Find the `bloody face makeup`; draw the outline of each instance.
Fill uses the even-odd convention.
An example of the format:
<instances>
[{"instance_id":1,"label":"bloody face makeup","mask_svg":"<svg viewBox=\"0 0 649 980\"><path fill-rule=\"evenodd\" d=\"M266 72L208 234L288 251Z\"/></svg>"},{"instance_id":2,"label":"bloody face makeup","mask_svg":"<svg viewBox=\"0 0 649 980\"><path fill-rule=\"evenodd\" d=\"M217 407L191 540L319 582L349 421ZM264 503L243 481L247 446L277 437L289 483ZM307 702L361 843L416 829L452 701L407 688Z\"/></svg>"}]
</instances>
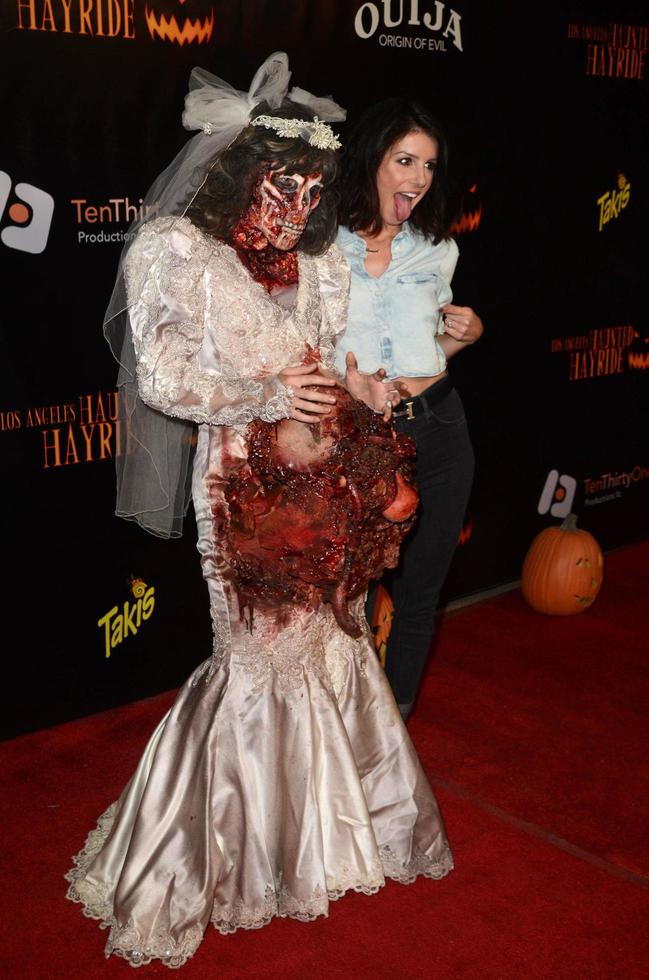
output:
<instances>
[{"instance_id":1,"label":"bloody face makeup","mask_svg":"<svg viewBox=\"0 0 649 980\"><path fill-rule=\"evenodd\" d=\"M318 205L322 188L322 176L319 172L306 175L285 173L284 168L276 170L269 168L260 175L254 188L250 205L233 230L232 237L235 247L259 251L270 245L281 251L288 251L295 248L306 226L310 214Z\"/></svg>"}]
</instances>

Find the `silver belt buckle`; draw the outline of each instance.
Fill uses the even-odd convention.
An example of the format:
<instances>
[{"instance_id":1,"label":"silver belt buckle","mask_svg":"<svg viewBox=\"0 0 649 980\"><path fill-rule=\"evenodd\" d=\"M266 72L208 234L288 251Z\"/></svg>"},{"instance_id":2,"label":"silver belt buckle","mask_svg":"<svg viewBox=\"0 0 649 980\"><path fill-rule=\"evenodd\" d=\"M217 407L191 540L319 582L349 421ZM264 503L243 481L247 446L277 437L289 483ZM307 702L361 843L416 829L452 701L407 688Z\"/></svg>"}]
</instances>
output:
<instances>
[{"instance_id":1,"label":"silver belt buckle","mask_svg":"<svg viewBox=\"0 0 649 980\"><path fill-rule=\"evenodd\" d=\"M408 400L410 401L405 402L406 412L406 417L409 421L415 418L413 410L413 400Z\"/></svg>"}]
</instances>

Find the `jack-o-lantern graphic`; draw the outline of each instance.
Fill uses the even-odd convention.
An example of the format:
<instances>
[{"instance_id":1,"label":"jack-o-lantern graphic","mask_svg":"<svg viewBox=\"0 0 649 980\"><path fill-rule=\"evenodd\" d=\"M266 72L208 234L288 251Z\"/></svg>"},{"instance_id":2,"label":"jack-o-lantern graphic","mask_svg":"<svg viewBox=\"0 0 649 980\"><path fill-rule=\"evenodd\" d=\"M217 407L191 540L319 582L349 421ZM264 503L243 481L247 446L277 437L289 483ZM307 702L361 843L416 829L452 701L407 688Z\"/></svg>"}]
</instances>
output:
<instances>
[{"instance_id":1,"label":"jack-o-lantern graphic","mask_svg":"<svg viewBox=\"0 0 649 980\"><path fill-rule=\"evenodd\" d=\"M461 529L458 538L458 546L464 546L470 541L473 531L473 521L471 517L469 517Z\"/></svg>"},{"instance_id":2,"label":"jack-o-lantern graphic","mask_svg":"<svg viewBox=\"0 0 649 980\"><path fill-rule=\"evenodd\" d=\"M646 347L642 350L642 344L649 344L649 337L641 337L637 331L635 336L628 351L628 359L629 367L635 371L649 371L649 351ZM636 338L639 338L636 343Z\"/></svg>"},{"instance_id":3,"label":"jack-o-lantern graphic","mask_svg":"<svg viewBox=\"0 0 649 980\"><path fill-rule=\"evenodd\" d=\"M154 1L152 5L145 3L145 17L150 37L182 45L187 44L199 44L208 43L212 37L214 26L214 9L210 6L205 15L178 17L173 13L164 12L161 8L162 4ZM189 0L177 0L181 7Z\"/></svg>"},{"instance_id":4,"label":"jack-o-lantern graphic","mask_svg":"<svg viewBox=\"0 0 649 980\"><path fill-rule=\"evenodd\" d=\"M454 223L451 228L451 234L456 235L468 232L472 232L476 231L480 224L482 213L482 205L478 193L478 186L475 182L468 190L465 197L462 213Z\"/></svg>"},{"instance_id":5,"label":"jack-o-lantern graphic","mask_svg":"<svg viewBox=\"0 0 649 980\"><path fill-rule=\"evenodd\" d=\"M387 590L381 585L377 586L374 608L372 616L371 628L374 639L375 648L381 664L385 667L387 643L391 629L394 609L391 597Z\"/></svg>"}]
</instances>

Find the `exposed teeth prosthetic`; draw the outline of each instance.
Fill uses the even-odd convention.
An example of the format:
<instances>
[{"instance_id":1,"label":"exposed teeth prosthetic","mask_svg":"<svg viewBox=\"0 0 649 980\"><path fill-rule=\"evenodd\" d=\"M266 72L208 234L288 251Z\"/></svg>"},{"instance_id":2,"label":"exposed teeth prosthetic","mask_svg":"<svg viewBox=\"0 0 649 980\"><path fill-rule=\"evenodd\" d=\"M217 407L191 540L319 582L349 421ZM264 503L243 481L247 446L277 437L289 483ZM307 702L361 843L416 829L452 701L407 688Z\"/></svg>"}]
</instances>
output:
<instances>
[{"instance_id":1,"label":"exposed teeth prosthetic","mask_svg":"<svg viewBox=\"0 0 649 980\"><path fill-rule=\"evenodd\" d=\"M284 287L297 282L297 256L294 250L307 224L311 212L319 203L322 186L320 172L305 176L300 174L287 174L284 169L274 170L270 168L260 175L253 191L250 205L232 231L232 243L253 276L270 292L278 286Z\"/></svg>"},{"instance_id":2,"label":"exposed teeth prosthetic","mask_svg":"<svg viewBox=\"0 0 649 980\"><path fill-rule=\"evenodd\" d=\"M320 201L321 175L317 173L304 176L300 174L288 174L281 170L269 170L261 175L253 193L250 207L244 217L245 223L258 232L261 239L256 244L251 243L253 248L262 249L267 243L282 251L294 248L305 228L310 214Z\"/></svg>"}]
</instances>

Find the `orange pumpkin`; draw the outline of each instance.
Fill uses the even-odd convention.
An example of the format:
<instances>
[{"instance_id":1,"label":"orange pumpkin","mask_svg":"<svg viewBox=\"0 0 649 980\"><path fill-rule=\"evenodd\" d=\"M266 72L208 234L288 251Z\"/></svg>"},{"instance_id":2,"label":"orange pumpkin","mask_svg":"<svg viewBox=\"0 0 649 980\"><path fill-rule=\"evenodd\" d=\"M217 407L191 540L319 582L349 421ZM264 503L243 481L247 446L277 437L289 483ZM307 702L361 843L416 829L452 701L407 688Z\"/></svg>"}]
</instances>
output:
<instances>
[{"instance_id":1,"label":"orange pumpkin","mask_svg":"<svg viewBox=\"0 0 649 980\"><path fill-rule=\"evenodd\" d=\"M523 564L521 584L523 595L532 608L539 612L550 615L569 615L582 612L590 606L598 594L603 578L603 557L599 545L592 535L576 526L576 516L570 513L561 525L544 529L534 538Z\"/></svg>"},{"instance_id":2,"label":"orange pumpkin","mask_svg":"<svg viewBox=\"0 0 649 980\"><path fill-rule=\"evenodd\" d=\"M390 595L382 585L378 585L372 618L371 629L374 636L375 647L381 663L384 668L385 666L387 643L391 629L393 616L393 603Z\"/></svg>"}]
</instances>

